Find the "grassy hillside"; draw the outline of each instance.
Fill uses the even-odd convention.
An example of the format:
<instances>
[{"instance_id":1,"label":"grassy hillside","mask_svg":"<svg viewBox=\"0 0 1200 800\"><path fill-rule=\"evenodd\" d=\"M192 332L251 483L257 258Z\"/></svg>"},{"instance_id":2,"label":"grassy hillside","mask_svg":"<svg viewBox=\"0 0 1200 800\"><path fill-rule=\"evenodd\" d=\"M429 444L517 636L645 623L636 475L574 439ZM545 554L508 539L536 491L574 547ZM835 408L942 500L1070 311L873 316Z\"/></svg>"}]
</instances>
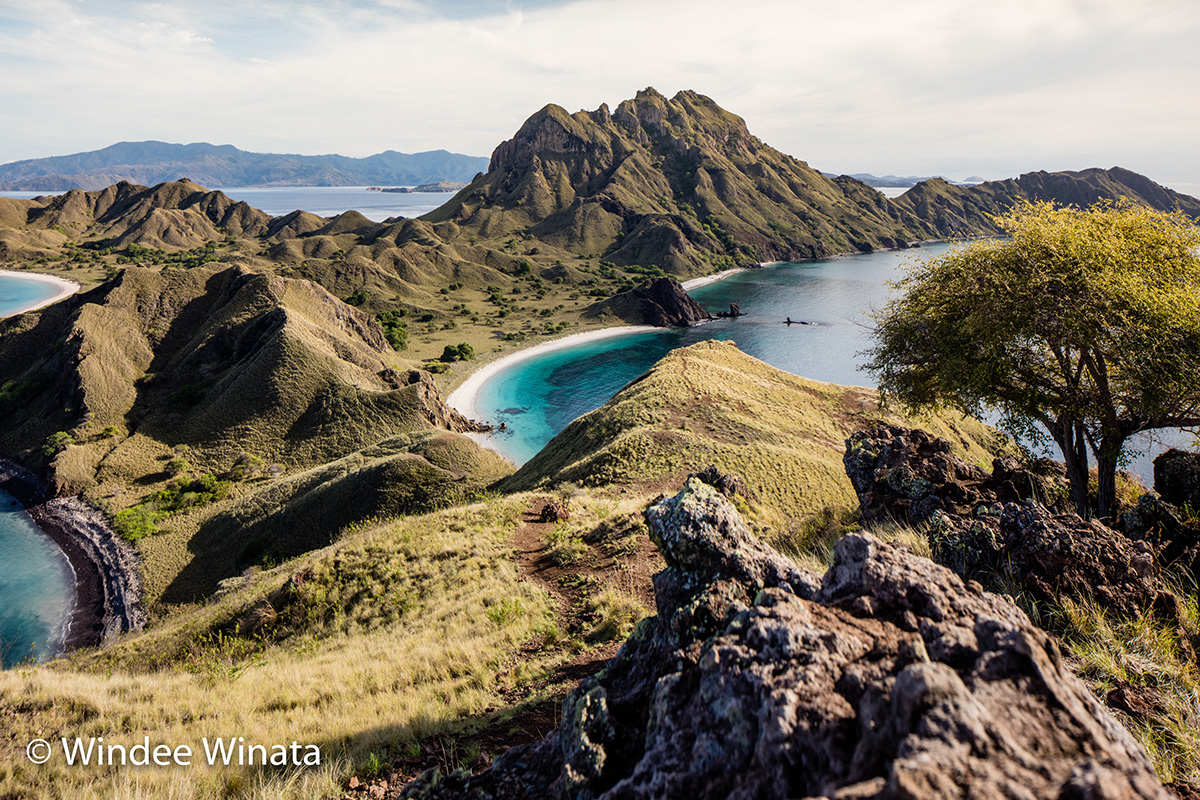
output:
<instances>
[{"instance_id":1,"label":"grassy hillside","mask_svg":"<svg viewBox=\"0 0 1200 800\"><path fill-rule=\"evenodd\" d=\"M481 745L455 745L481 727L492 731L487 758L499 743L534 739L556 724L552 700L581 668L595 670L646 611L634 590L648 591L648 572L632 573L629 538L646 539L637 511L645 498L590 492L571 497L572 520L546 531L546 537L574 545L562 563L587 580L569 589L579 608L558 598L559 587L540 584L513 558L514 536L540 528L526 512L540 504L534 495L499 496L457 508L361 526L334 544L275 567L226 581L213 601L108 647L44 665L0 672L0 713L6 732L0 739L0 796L103 798L311 798L337 795L351 775L369 777L400 762L469 766L481 753ZM25 760L24 742L32 737L103 736L110 743L136 744L147 731L157 741L200 746L201 737L244 736L247 743L310 742L323 750L321 768L305 770L237 766L181 769L68 768L60 757L38 768Z\"/></svg>"},{"instance_id":2,"label":"grassy hillside","mask_svg":"<svg viewBox=\"0 0 1200 800\"><path fill-rule=\"evenodd\" d=\"M951 184L940 178L923 181L892 201L895 205L907 210L936 227L943 236L964 236L1001 232L992 224L990 216L1005 212L1017 201L1054 201L1060 204L1085 208L1100 201L1115 201L1123 197L1155 209L1181 212L1194 219L1200 219L1200 200L1168 189L1139 174L1117 167L1106 170L1093 168L1075 172L1030 172L1013 179L990 181L968 187Z\"/></svg>"},{"instance_id":3,"label":"grassy hillside","mask_svg":"<svg viewBox=\"0 0 1200 800\"><path fill-rule=\"evenodd\" d=\"M0 322L0 411L9 423L0 434L0 449L46 469L60 494L84 493L112 515L121 534L141 540L149 598L174 602L200 599L221 579L251 566L329 544L344 526L374 515L423 512L464 500L511 469L507 463L459 434L468 423L444 405L432 377L399 357L375 319L333 297L315 284L242 267L209 265L190 269L127 269L101 287L45 309Z\"/></svg>"},{"instance_id":4,"label":"grassy hillside","mask_svg":"<svg viewBox=\"0 0 1200 800\"><path fill-rule=\"evenodd\" d=\"M671 352L645 374L628 385L601 408L575 420L517 472L499 484L503 488L521 491L573 481L584 485L629 484L653 487L679 484L686 475L710 465L744 476L771 527L799 525L820 515L856 507L856 497L842 465L845 439L854 431L884 421L918 425L957 444L966 460L990 466L993 453L1005 446L1001 437L977 421L952 414L913 420L880 408L875 390L813 381L786 373L741 352L733 342L706 341Z\"/></svg>"}]
</instances>

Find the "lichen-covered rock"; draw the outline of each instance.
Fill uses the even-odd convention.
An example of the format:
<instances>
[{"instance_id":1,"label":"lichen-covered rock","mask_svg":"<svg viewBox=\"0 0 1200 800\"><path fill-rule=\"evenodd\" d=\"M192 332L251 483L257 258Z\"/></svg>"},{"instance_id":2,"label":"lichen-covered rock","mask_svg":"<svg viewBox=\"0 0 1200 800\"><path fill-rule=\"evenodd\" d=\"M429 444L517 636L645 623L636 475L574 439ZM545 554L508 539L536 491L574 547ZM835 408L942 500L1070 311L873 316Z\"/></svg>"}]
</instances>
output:
<instances>
[{"instance_id":1,"label":"lichen-covered rock","mask_svg":"<svg viewBox=\"0 0 1200 800\"><path fill-rule=\"evenodd\" d=\"M1123 514L1122 523L1125 534L1131 539L1145 541L1152 547L1160 563L1166 566L1176 566L1196 573L1200 562L1200 526L1185 524L1180 518L1179 510L1154 494L1148 493L1139 498L1138 503Z\"/></svg>"},{"instance_id":2,"label":"lichen-covered rock","mask_svg":"<svg viewBox=\"0 0 1200 800\"><path fill-rule=\"evenodd\" d=\"M702 481L690 480L682 493L653 506L645 516L669 566L655 580L658 615L642 623L601 675L586 680L565 700L561 727L537 744L511 749L478 775L428 773L406 788L403 796L417 798L688 798L1002 798L1166 798L1145 753L1063 664L1055 644L1011 603L925 559L866 535L845 536L836 546L834 564L820 581L752 538L728 499Z\"/></svg>"},{"instance_id":3,"label":"lichen-covered rock","mask_svg":"<svg viewBox=\"0 0 1200 800\"><path fill-rule=\"evenodd\" d=\"M1049 469L1030 470L1011 458L996 458L991 474L954 457L949 443L925 432L887 425L854 434L848 441L843 463L860 500L864 522L875 523L890 519L921 526L930 540L934 560L965 578L987 582L1002 576L1015 582L1039 601L1053 601L1063 595L1094 600L1108 611L1130 618L1156 605L1168 610L1175 605L1159 578L1157 540L1136 541L1096 521L1085 521L1072 513L1056 513L1053 509L1064 495L1061 476Z\"/></svg>"},{"instance_id":4,"label":"lichen-covered rock","mask_svg":"<svg viewBox=\"0 0 1200 800\"><path fill-rule=\"evenodd\" d=\"M738 474L721 472L715 465L710 465L704 469L688 475L688 479L697 478L715 488L728 498L732 498L736 495L740 495L744 498L753 499L752 493L744 479Z\"/></svg>"},{"instance_id":5,"label":"lichen-covered rock","mask_svg":"<svg viewBox=\"0 0 1200 800\"><path fill-rule=\"evenodd\" d=\"M1050 508L1061 507L1067 495L1065 478L1052 462L1039 461L1025 466L1010 456L994 459L992 473L955 457L950 443L919 429L909 429L892 425L880 425L870 430L857 432L847 439L843 463L860 502L864 522L871 524L892 521L917 525L928 521L939 511L961 516L971 515L982 506L1031 500Z\"/></svg>"},{"instance_id":6,"label":"lichen-covered rock","mask_svg":"<svg viewBox=\"0 0 1200 800\"><path fill-rule=\"evenodd\" d=\"M1073 514L1056 515L1040 507L1008 504L1000 517L1000 558L1006 572L1039 600L1052 600L1061 595L1092 598L1108 610L1130 618L1153 606L1165 588L1160 582L1154 551L1144 542L1135 542L1097 521L1085 521Z\"/></svg>"}]
</instances>

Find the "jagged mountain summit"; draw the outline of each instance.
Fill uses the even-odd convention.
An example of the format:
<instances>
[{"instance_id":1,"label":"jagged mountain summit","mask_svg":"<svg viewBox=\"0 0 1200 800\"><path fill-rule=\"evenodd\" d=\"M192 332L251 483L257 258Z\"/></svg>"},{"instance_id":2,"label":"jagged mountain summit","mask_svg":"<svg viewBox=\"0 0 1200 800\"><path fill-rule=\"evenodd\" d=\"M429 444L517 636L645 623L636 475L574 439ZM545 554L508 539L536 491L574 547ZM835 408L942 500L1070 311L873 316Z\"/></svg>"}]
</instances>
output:
<instances>
[{"instance_id":1,"label":"jagged mountain summit","mask_svg":"<svg viewBox=\"0 0 1200 800\"><path fill-rule=\"evenodd\" d=\"M669 100L650 87L610 111L607 106L571 114L552 104L530 117L513 138L496 147L489 170L446 205L425 217L432 222L451 222L480 235L526 234L575 253L603 255L616 264L654 264L679 275L738 261L796 260L901 245L926 233L913 213L893 207L880 193L848 177L830 179L803 162L772 149L750 133L744 120L694 91L681 91Z\"/></svg>"},{"instance_id":2,"label":"jagged mountain summit","mask_svg":"<svg viewBox=\"0 0 1200 800\"><path fill-rule=\"evenodd\" d=\"M332 154L313 156L248 152L229 145L214 145L207 143L178 144L153 141L118 143L99 150L63 156L18 161L0 166L0 190L59 191L73 189L98 189L122 181L151 185L185 176L207 186L357 186L375 184L408 185L449 181L467 181L487 166L487 159L439 150L410 154L390 150L361 159Z\"/></svg>"}]
</instances>

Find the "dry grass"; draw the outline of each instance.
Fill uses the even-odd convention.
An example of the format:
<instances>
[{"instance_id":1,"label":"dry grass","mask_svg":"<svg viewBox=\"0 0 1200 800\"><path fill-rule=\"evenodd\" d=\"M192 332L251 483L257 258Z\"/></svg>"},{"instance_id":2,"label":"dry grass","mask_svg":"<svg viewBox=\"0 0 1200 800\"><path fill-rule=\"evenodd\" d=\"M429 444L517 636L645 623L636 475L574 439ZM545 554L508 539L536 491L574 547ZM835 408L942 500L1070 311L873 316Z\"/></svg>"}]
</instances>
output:
<instances>
[{"instance_id":1,"label":"dry grass","mask_svg":"<svg viewBox=\"0 0 1200 800\"><path fill-rule=\"evenodd\" d=\"M739 351L733 343L707 341L674 351L601 408L576 420L502 486L522 490L570 481L590 485L618 483L679 483L686 474L711 465L742 476L756 495L763 524L781 530L796 519L803 525L829 508L849 508L857 503L842 463L845 439L854 431L882 422L920 426L950 441L964 460L990 465L993 452L1005 446L994 431L974 420L948 414L915 420L879 408L875 391L812 381L785 373Z\"/></svg>"},{"instance_id":2,"label":"dry grass","mask_svg":"<svg viewBox=\"0 0 1200 800\"><path fill-rule=\"evenodd\" d=\"M521 644L555 627L546 593L520 580L508 556L510 535L528 498L519 496L377 525L349 534L344 542L235 582L211 604L97 653L81 653L66 661L0 673L0 710L7 736L0 745L0 797L310 797L328 793L373 754L388 753L431 734L453 728L457 720L500 702L500 692L544 672L550 659L534 654L514 665L510 657ZM35 768L24 759L24 743L32 738L104 736L108 743L137 743L148 733L155 741L199 747L201 737L241 736L251 743L314 743L323 751L322 769L299 773L247 767L171 769L68 768L59 759ZM303 574L299 590L281 590L292 574ZM267 598L272 601L271 613L260 613Z\"/></svg>"},{"instance_id":3,"label":"dry grass","mask_svg":"<svg viewBox=\"0 0 1200 800\"><path fill-rule=\"evenodd\" d=\"M1056 628L1061 626L1072 666L1103 703L1109 692L1122 682L1146 688L1162 701L1144 718L1133 718L1123 713L1115 712L1151 757L1160 778L1165 782L1200 784L1200 674L1195 661L1181 646L1179 630L1167 625L1149 609L1132 621L1113 618L1092 602L1064 599L1058 608L1043 610L1043 616L1050 615ZM1185 604L1185 635L1194 636L1200 629L1195 591L1179 593Z\"/></svg>"}]
</instances>

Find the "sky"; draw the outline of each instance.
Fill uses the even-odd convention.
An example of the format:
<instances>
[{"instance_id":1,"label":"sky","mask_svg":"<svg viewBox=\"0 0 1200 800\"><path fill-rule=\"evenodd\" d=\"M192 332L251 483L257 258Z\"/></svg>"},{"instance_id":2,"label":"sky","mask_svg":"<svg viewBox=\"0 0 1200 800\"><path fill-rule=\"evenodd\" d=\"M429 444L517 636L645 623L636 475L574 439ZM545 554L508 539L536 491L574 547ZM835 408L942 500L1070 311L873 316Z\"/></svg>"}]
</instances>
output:
<instances>
[{"instance_id":1,"label":"sky","mask_svg":"<svg viewBox=\"0 0 1200 800\"><path fill-rule=\"evenodd\" d=\"M1123 166L1167 183L1200 181L1200 4L1192 0L499 0L203 0L122 3L116 0L0 0L0 162L94 150L121 141L212 142L254 151L364 156L389 149L410 152L438 149L485 156L547 102L575 111L616 104L650 85L669 96L682 89L697 90L746 120L751 131L767 143L826 172L1002 178L1028 171Z\"/></svg>"}]
</instances>

